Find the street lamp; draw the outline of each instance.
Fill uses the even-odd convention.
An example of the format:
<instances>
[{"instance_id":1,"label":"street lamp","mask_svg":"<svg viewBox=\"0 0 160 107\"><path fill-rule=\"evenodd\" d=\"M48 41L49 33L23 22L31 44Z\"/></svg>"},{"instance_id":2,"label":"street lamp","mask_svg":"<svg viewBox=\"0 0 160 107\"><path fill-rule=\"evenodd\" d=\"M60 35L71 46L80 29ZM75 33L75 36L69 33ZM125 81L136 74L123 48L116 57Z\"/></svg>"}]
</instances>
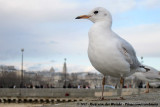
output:
<instances>
[{"instance_id":1,"label":"street lamp","mask_svg":"<svg viewBox=\"0 0 160 107\"><path fill-rule=\"evenodd\" d=\"M143 56L141 56L141 63L143 63Z\"/></svg>"},{"instance_id":2,"label":"street lamp","mask_svg":"<svg viewBox=\"0 0 160 107\"><path fill-rule=\"evenodd\" d=\"M22 47L21 52L22 52L22 56L21 69L21 86L19 87L23 88L23 55L24 49Z\"/></svg>"}]
</instances>

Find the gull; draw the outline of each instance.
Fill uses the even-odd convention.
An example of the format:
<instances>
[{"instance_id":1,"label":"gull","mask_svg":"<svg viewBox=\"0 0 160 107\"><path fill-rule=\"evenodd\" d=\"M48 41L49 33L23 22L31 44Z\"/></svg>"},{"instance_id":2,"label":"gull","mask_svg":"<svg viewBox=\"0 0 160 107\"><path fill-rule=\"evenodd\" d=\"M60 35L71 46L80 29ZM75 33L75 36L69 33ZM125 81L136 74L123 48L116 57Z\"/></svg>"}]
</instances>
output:
<instances>
[{"instance_id":1,"label":"gull","mask_svg":"<svg viewBox=\"0 0 160 107\"><path fill-rule=\"evenodd\" d=\"M102 92L102 99L104 99L103 94L105 82L105 76L107 75L115 77L120 78L121 88L124 80L123 78L129 76L135 72L135 71L141 67L145 68L145 67L141 65L136 56L136 54L133 48L129 43L114 32L113 32L111 28L112 22L112 17L109 11L102 7L98 7L94 9L87 15L82 15L75 18L78 19L88 19L94 23L92 27L90 29L88 34L89 36L88 56L93 67L104 75L102 82L102 87L103 85Z\"/></svg>"},{"instance_id":2,"label":"gull","mask_svg":"<svg viewBox=\"0 0 160 107\"><path fill-rule=\"evenodd\" d=\"M160 86L160 82L152 82L154 83L149 83L149 85L153 87L153 88L158 87Z\"/></svg>"},{"instance_id":3,"label":"gull","mask_svg":"<svg viewBox=\"0 0 160 107\"><path fill-rule=\"evenodd\" d=\"M142 71L140 72L136 72L132 75L134 76L140 80L147 82L146 85L146 89L145 93L149 93L149 83L153 84L155 82L160 82L160 72L154 68L150 66L145 65L145 67L149 68L151 70L147 72L143 71L143 69L138 69Z\"/></svg>"}]
</instances>

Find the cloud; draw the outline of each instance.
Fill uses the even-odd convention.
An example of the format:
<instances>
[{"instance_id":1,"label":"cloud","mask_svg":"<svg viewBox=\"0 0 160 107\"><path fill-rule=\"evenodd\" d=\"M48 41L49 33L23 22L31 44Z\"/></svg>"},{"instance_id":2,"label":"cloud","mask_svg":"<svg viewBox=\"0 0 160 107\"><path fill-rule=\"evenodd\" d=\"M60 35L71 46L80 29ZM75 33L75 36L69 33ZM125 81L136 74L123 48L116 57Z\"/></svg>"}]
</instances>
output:
<instances>
[{"instance_id":1,"label":"cloud","mask_svg":"<svg viewBox=\"0 0 160 107\"><path fill-rule=\"evenodd\" d=\"M1 0L0 3L0 13L4 13L0 16L4 15L5 16L11 17L16 20L17 19L26 20L35 21L52 20L57 20L62 19L62 15L64 19L64 17L69 17L67 16L72 14L71 13L70 11L75 9L77 6L78 5L74 2L67 2L63 0L29 0Z\"/></svg>"},{"instance_id":2,"label":"cloud","mask_svg":"<svg viewBox=\"0 0 160 107\"><path fill-rule=\"evenodd\" d=\"M52 59L57 61L57 57L59 58L68 56L73 57L73 55L87 55L88 39L88 31L91 25L90 21L80 21L74 20L75 17L82 14L86 14L92 9L96 7L101 6L109 9L114 16L118 14L128 12L128 11L140 8L146 9L159 8L160 3L159 0L140 0L142 1L134 0L95 0L79 1L71 0L67 1L61 0L0 0L0 18L1 16L0 25L0 55L1 63L15 64L18 67L20 67L20 63L21 53L20 49L23 48L26 50L24 51L26 62L25 69L32 70L36 70L49 69L53 64ZM144 25L137 25L129 27L124 27L122 24L116 31L123 37L133 45L136 50L138 55L140 56L144 55L149 56L160 56L160 50L152 47L157 47L157 44L160 45L159 42L160 39L158 35L160 34L159 30L160 26L159 24L148 24ZM69 71L73 72L76 71L94 71L93 67L89 65L79 65L83 62L77 62L77 64L69 65ZM55 69L60 71L63 64L59 64L58 62L54 62ZM76 57L70 59L74 60L74 59ZM125 20L129 20L127 18Z\"/></svg>"},{"instance_id":3,"label":"cloud","mask_svg":"<svg viewBox=\"0 0 160 107\"><path fill-rule=\"evenodd\" d=\"M49 71L52 66L55 70L55 72L62 72L63 70L63 61L62 63L54 62L55 63L51 62L43 61L39 62L35 61L24 61L24 67L23 65L24 70L29 71ZM68 73L77 72L98 72L90 65L85 65L71 64L67 63L67 71ZM10 62L6 65L12 65L12 66L14 65L17 69L21 69L21 63L19 62ZM0 64L5 65L5 63L0 63Z\"/></svg>"},{"instance_id":4,"label":"cloud","mask_svg":"<svg viewBox=\"0 0 160 107\"><path fill-rule=\"evenodd\" d=\"M84 14L88 12L93 8L101 6L102 7L104 7L108 9L113 13L119 13L127 11L133 9L137 7L148 7L152 8L154 7L158 7L160 3L159 0L143 0L139 1L135 0L100 0L102 1L97 0L79 1L69 0L71 1L59 0L14 0L1 0L0 3L0 13L1 20L8 20L10 24L10 19L15 21L16 20L17 20L24 23L24 21L27 22L35 23L38 22L46 22L46 21L50 22L50 21L54 22L59 21L64 21L73 20L74 17L80 14Z\"/></svg>"},{"instance_id":5,"label":"cloud","mask_svg":"<svg viewBox=\"0 0 160 107\"><path fill-rule=\"evenodd\" d=\"M139 5L140 7L153 8L160 8L160 1L158 0L141 0L140 2L139 0Z\"/></svg>"}]
</instances>

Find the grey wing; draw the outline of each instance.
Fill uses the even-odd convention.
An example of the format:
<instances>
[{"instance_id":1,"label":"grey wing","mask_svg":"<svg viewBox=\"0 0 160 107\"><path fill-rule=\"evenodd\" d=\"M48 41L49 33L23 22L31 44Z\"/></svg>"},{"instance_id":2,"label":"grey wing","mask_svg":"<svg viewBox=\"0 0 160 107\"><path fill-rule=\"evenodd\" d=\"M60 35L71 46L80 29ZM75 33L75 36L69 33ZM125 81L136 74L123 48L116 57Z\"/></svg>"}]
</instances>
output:
<instances>
[{"instance_id":1,"label":"grey wing","mask_svg":"<svg viewBox=\"0 0 160 107\"><path fill-rule=\"evenodd\" d=\"M160 81L160 77L146 77L146 78L151 80Z\"/></svg>"},{"instance_id":2,"label":"grey wing","mask_svg":"<svg viewBox=\"0 0 160 107\"><path fill-rule=\"evenodd\" d=\"M139 67L141 65L138 60L136 56L136 54L133 48L129 43L124 40L123 39L123 43L122 41L120 45L120 50L126 61L130 64L130 68L134 68L132 69Z\"/></svg>"},{"instance_id":3,"label":"grey wing","mask_svg":"<svg viewBox=\"0 0 160 107\"><path fill-rule=\"evenodd\" d=\"M160 81L160 75L158 75L158 71L153 71L155 72L151 71L153 72L150 71L146 73L145 74L147 79Z\"/></svg>"}]
</instances>

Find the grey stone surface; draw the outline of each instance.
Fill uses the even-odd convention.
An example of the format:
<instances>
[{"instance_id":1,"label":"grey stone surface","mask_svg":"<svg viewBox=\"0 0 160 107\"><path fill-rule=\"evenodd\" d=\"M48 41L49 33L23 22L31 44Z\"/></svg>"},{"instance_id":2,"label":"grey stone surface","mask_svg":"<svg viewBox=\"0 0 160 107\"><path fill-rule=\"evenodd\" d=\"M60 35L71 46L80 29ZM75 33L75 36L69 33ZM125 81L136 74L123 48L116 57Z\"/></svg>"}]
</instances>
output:
<instances>
[{"instance_id":1,"label":"grey stone surface","mask_svg":"<svg viewBox=\"0 0 160 107\"><path fill-rule=\"evenodd\" d=\"M62 103L57 102L53 104L54 103L42 103L38 104L32 103L0 103L0 107L160 107L160 89L155 89L157 90L152 89L151 91L150 89L150 93L145 93L138 95L122 96L126 99L124 100L105 100L103 101L97 100L97 97L83 98L84 99L83 101L69 102L60 102ZM120 98L118 97L106 97L104 98L111 99ZM56 99L55 97L54 99Z\"/></svg>"},{"instance_id":2,"label":"grey stone surface","mask_svg":"<svg viewBox=\"0 0 160 107\"><path fill-rule=\"evenodd\" d=\"M52 105L42 106L45 107L160 107L160 90L155 91L157 92L146 93L139 95L124 96L125 100L106 100L102 101L98 100L96 101L91 101L91 99L89 99L85 101L74 102L68 103L61 103Z\"/></svg>"},{"instance_id":3,"label":"grey stone surface","mask_svg":"<svg viewBox=\"0 0 160 107\"><path fill-rule=\"evenodd\" d=\"M90 89L86 90L88 89L65 89L59 88L61 89L56 88L48 89L17 89L19 88L15 89L1 88L0 91L0 97L53 97L51 98L63 97L61 98L65 97L65 94L68 93L69 95L68 97L93 97L95 92L95 90Z\"/></svg>"},{"instance_id":4,"label":"grey stone surface","mask_svg":"<svg viewBox=\"0 0 160 107\"><path fill-rule=\"evenodd\" d=\"M40 89L17 89L19 88L15 89L1 88L0 91L0 97L46 97L59 98L63 98L67 96L64 95L67 93L70 95L66 98L73 98L77 97L78 99L78 97L82 98L83 96L83 98L88 97L95 97L95 96L97 97L101 96L101 89L71 89L56 88L44 89L46 88ZM121 96L121 94L124 95L131 95L131 94L135 95L140 94L140 92L144 91L144 89L138 90L140 89L133 89L130 88L126 89L115 89L105 90L106 94L103 94L107 96L107 93L113 96Z\"/></svg>"}]
</instances>

